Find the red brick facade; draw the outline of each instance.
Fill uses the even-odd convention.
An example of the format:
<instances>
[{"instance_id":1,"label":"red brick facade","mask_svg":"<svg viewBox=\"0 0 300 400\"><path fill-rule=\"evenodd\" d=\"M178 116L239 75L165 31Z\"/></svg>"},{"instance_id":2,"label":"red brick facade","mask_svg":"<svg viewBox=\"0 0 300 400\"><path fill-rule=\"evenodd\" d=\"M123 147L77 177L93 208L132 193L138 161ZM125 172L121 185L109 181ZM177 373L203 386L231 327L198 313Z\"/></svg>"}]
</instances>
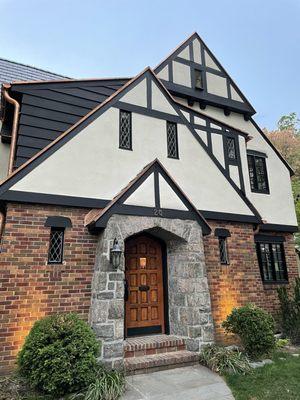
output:
<instances>
[{"instance_id":1,"label":"red brick facade","mask_svg":"<svg viewBox=\"0 0 300 400\"><path fill-rule=\"evenodd\" d=\"M231 339L224 334L221 324L233 307L243 305L248 302L252 302L262 307L275 316L278 310L277 284L263 284L261 278L255 247L253 225L251 224L209 221L211 228L224 228L230 231L231 236L227 238L230 265L221 265L219 255L218 238L212 234L204 238L205 257L212 304L212 310L215 326L215 335L217 341L225 342ZM292 283L298 275L298 270L293 235L288 233L276 233L275 235L285 236L285 241L284 245L286 261L288 270L289 282Z\"/></svg>"},{"instance_id":2,"label":"red brick facade","mask_svg":"<svg viewBox=\"0 0 300 400\"><path fill-rule=\"evenodd\" d=\"M55 206L10 204L7 208L6 222L2 242L2 252L0 256L0 367L12 367L18 351L34 321L48 314L73 311L81 314L87 319L90 305L91 282L94 265L95 248L97 237L90 235L84 227L84 217L89 210ZM50 231L50 227L44 227L46 218L51 215L59 215L69 217L72 222L72 228L67 228L65 232L64 256L65 262L61 265L47 265L47 259Z\"/></svg>"},{"instance_id":3,"label":"red brick facade","mask_svg":"<svg viewBox=\"0 0 300 400\"><path fill-rule=\"evenodd\" d=\"M78 312L87 320L90 305L91 283L94 265L97 237L90 234L84 227L84 216L91 210L68 207L20 204L8 204L5 228L2 240L2 251L0 257L0 369L13 367L17 353L34 321L48 314L59 312ZM216 329L216 340L223 340L224 336L220 324L233 307L250 301L254 302L270 311L275 312L277 308L276 286L263 285L261 279L255 251L253 226L249 224L233 223L220 223L209 221L212 228L223 227L230 230L231 235L228 239L230 265L221 265L219 259L218 239L212 234L204 239L205 254L211 295L213 313ZM72 228L67 228L65 233L64 260L63 265L48 265L47 262L50 228L44 226L47 216L58 215L69 217L72 222ZM286 234L285 250L290 282L298 275L292 235Z\"/></svg>"}]
</instances>

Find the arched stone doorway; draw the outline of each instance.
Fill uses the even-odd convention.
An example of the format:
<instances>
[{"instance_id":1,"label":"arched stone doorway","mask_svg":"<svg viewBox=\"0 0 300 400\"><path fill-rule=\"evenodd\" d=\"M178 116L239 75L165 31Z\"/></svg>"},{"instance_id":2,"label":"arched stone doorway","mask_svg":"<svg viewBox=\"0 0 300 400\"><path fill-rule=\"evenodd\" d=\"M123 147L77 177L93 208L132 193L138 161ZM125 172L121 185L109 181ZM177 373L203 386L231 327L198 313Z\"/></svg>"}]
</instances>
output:
<instances>
[{"instance_id":1,"label":"arched stone doorway","mask_svg":"<svg viewBox=\"0 0 300 400\"><path fill-rule=\"evenodd\" d=\"M213 329L210 298L207 280L201 226L194 220L186 220L139 216L119 215L115 214L110 217L104 230L99 236L92 286L92 293L90 315L90 322L97 336L102 342L102 351L101 358L109 365L115 367L123 363L123 349L125 326L125 302L124 298L125 290L125 260L124 253L126 240L134 235L147 233L163 241L166 245L167 283L168 293L167 297L169 325L170 334L185 337L188 349L198 351L202 344L213 341ZM115 237L118 241L123 251L120 268L114 271L109 259L110 249Z\"/></svg>"}]
</instances>

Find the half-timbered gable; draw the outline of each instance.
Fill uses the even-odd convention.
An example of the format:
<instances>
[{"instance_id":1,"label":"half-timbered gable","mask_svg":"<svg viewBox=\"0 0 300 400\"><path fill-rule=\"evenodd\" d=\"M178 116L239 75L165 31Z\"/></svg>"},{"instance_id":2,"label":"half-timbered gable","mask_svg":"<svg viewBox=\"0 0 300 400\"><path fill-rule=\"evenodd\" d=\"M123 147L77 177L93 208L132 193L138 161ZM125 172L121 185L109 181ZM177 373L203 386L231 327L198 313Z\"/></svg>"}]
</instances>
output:
<instances>
[{"instance_id":1,"label":"half-timbered gable","mask_svg":"<svg viewBox=\"0 0 300 400\"><path fill-rule=\"evenodd\" d=\"M209 104L214 105L216 104L225 107L227 111L232 110L243 112L247 115L251 115L255 112L253 108L228 74L202 40L197 33L195 33L185 41L163 61L155 68L155 72L170 91L176 96L187 100L191 104L195 101L199 102L202 108Z\"/></svg>"}]
</instances>

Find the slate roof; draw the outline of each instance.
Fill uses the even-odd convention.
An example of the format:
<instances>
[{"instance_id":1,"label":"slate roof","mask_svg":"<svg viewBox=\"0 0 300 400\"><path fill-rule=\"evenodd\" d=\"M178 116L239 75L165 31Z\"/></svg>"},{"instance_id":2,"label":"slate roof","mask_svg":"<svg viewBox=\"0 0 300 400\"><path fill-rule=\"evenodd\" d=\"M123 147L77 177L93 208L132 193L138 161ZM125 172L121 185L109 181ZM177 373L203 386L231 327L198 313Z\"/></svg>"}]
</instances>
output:
<instances>
[{"instance_id":1,"label":"slate roof","mask_svg":"<svg viewBox=\"0 0 300 400\"><path fill-rule=\"evenodd\" d=\"M42 69L8 60L0 57L0 87L4 83L10 83L14 81L30 81L41 80L62 79L60 78L68 79L68 77L47 71Z\"/></svg>"}]
</instances>

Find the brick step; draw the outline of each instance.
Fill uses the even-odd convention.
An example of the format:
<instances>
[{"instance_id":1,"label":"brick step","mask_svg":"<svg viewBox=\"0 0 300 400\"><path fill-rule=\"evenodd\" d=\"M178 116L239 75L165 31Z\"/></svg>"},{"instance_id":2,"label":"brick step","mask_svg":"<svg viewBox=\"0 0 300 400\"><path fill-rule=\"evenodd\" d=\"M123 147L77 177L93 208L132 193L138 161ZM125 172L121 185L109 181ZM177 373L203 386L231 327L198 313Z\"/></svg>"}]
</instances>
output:
<instances>
[{"instance_id":1,"label":"brick step","mask_svg":"<svg viewBox=\"0 0 300 400\"><path fill-rule=\"evenodd\" d=\"M125 359L125 370L127 375L146 373L166 369L176 368L191 365L197 364L199 361L199 355L198 353L185 350L172 352L156 354L144 356L137 357L133 357Z\"/></svg>"},{"instance_id":2,"label":"brick step","mask_svg":"<svg viewBox=\"0 0 300 400\"><path fill-rule=\"evenodd\" d=\"M183 338L171 335L151 335L153 336L148 336L129 338L125 341L124 349L125 353L125 358L134 357L139 357L149 355L171 352L180 351L186 349L185 345L185 341Z\"/></svg>"}]
</instances>

